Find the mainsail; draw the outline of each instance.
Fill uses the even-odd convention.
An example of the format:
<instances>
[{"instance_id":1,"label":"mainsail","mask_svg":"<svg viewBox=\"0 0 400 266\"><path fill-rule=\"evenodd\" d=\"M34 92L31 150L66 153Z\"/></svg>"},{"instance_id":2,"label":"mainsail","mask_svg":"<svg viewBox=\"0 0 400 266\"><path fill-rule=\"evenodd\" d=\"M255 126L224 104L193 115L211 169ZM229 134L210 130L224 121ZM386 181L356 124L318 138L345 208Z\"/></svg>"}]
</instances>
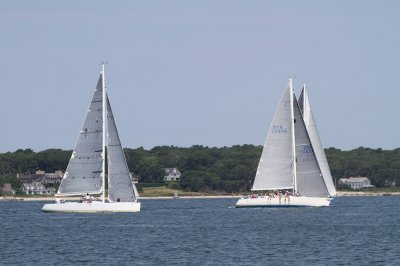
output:
<instances>
[{"instance_id":1,"label":"mainsail","mask_svg":"<svg viewBox=\"0 0 400 266\"><path fill-rule=\"evenodd\" d=\"M122 202L134 202L136 199L134 192L134 185L131 178L125 157L117 130L114 118L109 100L107 95L107 136L108 134L107 142L108 176L108 197L110 201L115 202L119 201Z\"/></svg>"},{"instance_id":2,"label":"mainsail","mask_svg":"<svg viewBox=\"0 0 400 266\"><path fill-rule=\"evenodd\" d=\"M313 146L304 123L298 103L295 97L293 97L294 124L295 134L296 163L296 190L301 196L316 197L328 197L329 193L326 186L314 152Z\"/></svg>"},{"instance_id":3,"label":"mainsail","mask_svg":"<svg viewBox=\"0 0 400 266\"><path fill-rule=\"evenodd\" d=\"M330 195L333 196L336 194L336 190L333 181L329 167L324 150L321 143L317 127L314 118L310 103L305 84L299 98L299 106L301 111L303 115L304 122L308 132L312 145L313 145L315 154L320 168L326 185Z\"/></svg>"},{"instance_id":4,"label":"mainsail","mask_svg":"<svg viewBox=\"0 0 400 266\"><path fill-rule=\"evenodd\" d=\"M280 101L276 112L270 127L266 141L263 148L252 190L264 190L287 189L294 189L293 170L292 139L291 106L291 97L292 91L291 84L289 84Z\"/></svg>"},{"instance_id":5,"label":"mainsail","mask_svg":"<svg viewBox=\"0 0 400 266\"><path fill-rule=\"evenodd\" d=\"M102 145L102 77L101 74L95 90L83 125L79 135L77 143L70 160L57 194L62 195L80 195L88 193L92 194L101 192L102 186L101 172L102 168L102 159L101 155L103 150Z\"/></svg>"}]
</instances>

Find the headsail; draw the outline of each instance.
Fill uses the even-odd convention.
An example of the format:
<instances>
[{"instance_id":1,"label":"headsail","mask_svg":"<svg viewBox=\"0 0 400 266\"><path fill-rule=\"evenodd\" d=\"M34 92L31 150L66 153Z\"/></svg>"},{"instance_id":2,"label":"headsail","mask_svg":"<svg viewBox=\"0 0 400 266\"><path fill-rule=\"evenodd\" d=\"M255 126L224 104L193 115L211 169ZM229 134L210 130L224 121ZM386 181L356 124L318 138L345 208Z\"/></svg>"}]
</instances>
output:
<instances>
[{"instance_id":1,"label":"headsail","mask_svg":"<svg viewBox=\"0 0 400 266\"><path fill-rule=\"evenodd\" d=\"M297 191L301 196L316 197L328 197L329 194L315 155L314 150L303 119L300 110L298 103L295 96L293 102L295 135L296 155L296 162L297 184Z\"/></svg>"},{"instance_id":2,"label":"headsail","mask_svg":"<svg viewBox=\"0 0 400 266\"><path fill-rule=\"evenodd\" d=\"M336 194L336 190L333 181L329 167L324 150L322 146L312 111L310 103L305 85L304 85L303 89L299 98L299 106L302 113L303 117L312 145L313 145L315 154L319 165L328 190L330 195L333 196Z\"/></svg>"},{"instance_id":3,"label":"headsail","mask_svg":"<svg viewBox=\"0 0 400 266\"><path fill-rule=\"evenodd\" d=\"M81 131L80 132L77 143L70 160L57 194L64 195L80 195L88 193L100 193L101 189L102 180L101 180L102 160L101 154L103 149L102 148L102 77L101 74L95 90Z\"/></svg>"},{"instance_id":4,"label":"headsail","mask_svg":"<svg viewBox=\"0 0 400 266\"><path fill-rule=\"evenodd\" d=\"M134 185L131 178L125 157L117 130L115 122L108 97L107 95L107 129L108 137L107 141L108 177L108 197L110 201L115 202L119 201L124 202L134 202L136 199L134 192Z\"/></svg>"},{"instance_id":5,"label":"headsail","mask_svg":"<svg viewBox=\"0 0 400 266\"><path fill-rule=\"evenodd\" d=\"M293 180L293 171L292 140L291 109L291 103L290 99L292 91L290 84L289 84L280 101L276 112L270 127L266 141L263 148L252 190L263 190L286 189L292 189L294 185Z\"/></svg>"}]
</instances>

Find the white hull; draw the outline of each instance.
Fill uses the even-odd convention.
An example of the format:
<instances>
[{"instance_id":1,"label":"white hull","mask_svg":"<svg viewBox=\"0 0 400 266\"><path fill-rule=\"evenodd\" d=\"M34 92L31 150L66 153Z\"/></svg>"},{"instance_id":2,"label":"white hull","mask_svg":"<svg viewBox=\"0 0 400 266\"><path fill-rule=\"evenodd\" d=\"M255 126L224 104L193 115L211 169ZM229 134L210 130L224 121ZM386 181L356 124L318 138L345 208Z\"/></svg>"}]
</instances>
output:
<instances>
[{"instance_id":1,"label":"white hull","mask_svg":"<svg viewBox=\"0 0 400 266\"><path fill-rule=\"evenodd\" d=\"M101 202L95 201L90 203L69 202L63 203L57 203L45 204L42 209L42 211L49 212L64 212L87 213L110 212L140 212L141 202Z\"/></svg>"},{"instance_id":2,"label":"white hull","mask_svg":"<svg viewBox=\"0 0 400 266\"><path fill-rule=\"evenodd\" d=\"M243 207L320 207L329 206L332 198L313 197L297 197L291 196L287 198L283 197L279 198L277 197L271 198L267 196L261 196L253 198L249 197L249 198L240 198L236 204L236 208Z\"/></svg>"}]
</instances>

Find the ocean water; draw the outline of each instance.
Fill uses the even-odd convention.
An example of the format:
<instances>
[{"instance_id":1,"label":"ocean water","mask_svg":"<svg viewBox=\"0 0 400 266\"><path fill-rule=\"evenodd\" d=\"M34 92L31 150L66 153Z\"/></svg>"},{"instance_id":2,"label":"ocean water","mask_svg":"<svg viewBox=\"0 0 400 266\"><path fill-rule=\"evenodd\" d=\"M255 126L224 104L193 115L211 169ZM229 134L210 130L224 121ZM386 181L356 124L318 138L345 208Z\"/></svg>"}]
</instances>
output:
<instances>
[{"instance_id":1,"label":"ocean water","mask_svg":"<svg viewBox=\"0 0 400 266\"><path fill-rule=\"evenodd\" d=\"M302 208L272 209L267 208L245 209L234 209L235 199L189 199L167 200L142 200L142 211L134 214L54 214L41 212L42 202L0 202L0 265L7 265L400 265L400 197L340 197L335 199L332 207L318 208Z\"/></svg>"}]
</instances>

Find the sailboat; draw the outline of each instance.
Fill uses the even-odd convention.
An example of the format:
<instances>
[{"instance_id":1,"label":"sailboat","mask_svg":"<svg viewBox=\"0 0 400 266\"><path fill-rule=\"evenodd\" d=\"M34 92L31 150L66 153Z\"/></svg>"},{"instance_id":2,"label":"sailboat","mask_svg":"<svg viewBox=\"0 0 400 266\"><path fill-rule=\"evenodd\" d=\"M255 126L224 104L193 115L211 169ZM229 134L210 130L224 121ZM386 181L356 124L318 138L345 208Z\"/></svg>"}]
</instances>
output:
<instances>
[{"instance_id":1,"label":"sailboat","mask_svg":"<svg viewBox=\"0 0 400 266\"><path fill-rule=\"evenodd\" d=\"M297 100L293 91L292 81L290 78L288 84L279 103L268 133L259 162L255 178L252 189L253 193L263 191L272 191L267 195L259 195L253 194L249 196L243 197L236 202L236 207L290 207L311 206L315 207L330 206L331 198L316 157L312 143L309 135Z\"/></svg>"},{"instance_id":2,"label":"sailboat","mask_svg":"<svg viewBox=\"0 0 400 266\"><path fill-rule=\"evenodd\" d=\"M132 180L124 154L106 90L105 81L105 71L103 62L99 79L95 90L74 150L71 157L56 196L85 196L84 200L77 202L69 202L61 203L59 200L55 203L45 204L41 210L47 212L139 212L141 204L137 200L138 194L135 186ZM106 195L106 162L108 171L107 175L108 195ZM97 200L96 195L101 195Z\"/></svg>"},{"instance_id":3,"label":"sailboat","mask_svg":"<svg viewBox=\"0 0 400 266\"><path fill-rule=\"evenodd\" d=\"M336 195L336 190L327 160L323 147L321 143L317 127L315 122L308 95L306 84L304 84L299 98L299 106L302 113L303 119L307 129L316 157L326 185L329 193L332 197Z\"/></svg>"}]
</instances>

